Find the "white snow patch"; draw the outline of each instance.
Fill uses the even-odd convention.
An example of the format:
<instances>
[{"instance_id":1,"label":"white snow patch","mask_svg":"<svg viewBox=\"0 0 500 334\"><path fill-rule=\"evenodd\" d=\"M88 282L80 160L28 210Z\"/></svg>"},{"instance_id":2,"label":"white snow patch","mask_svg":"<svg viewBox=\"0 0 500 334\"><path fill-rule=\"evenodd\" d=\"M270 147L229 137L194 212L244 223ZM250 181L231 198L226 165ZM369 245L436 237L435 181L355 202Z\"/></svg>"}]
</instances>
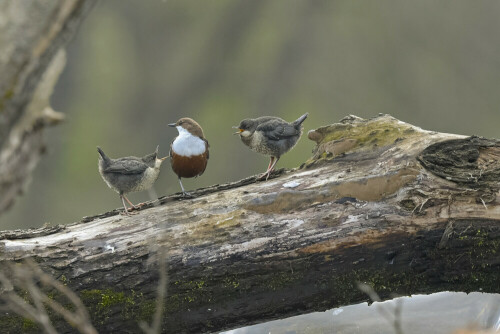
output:
<instances>
[{"instance_id":1,"label":"white snow patch","mask_svg":"<svg viewBox=\"0 0 500 334\"><path fill-rule=\"evenodd\" d=\"M301 183L294 180L288 182L283 184L282 186L286 188L294 188L298 187Z\"/></svg>"},{"instance_id":2,"label":"white snow patch","mask_svg":"<svg viewBox=\"0 0 500 334\"><path fill-rule=\"evenodd\" d=\"M347 220L341 224L347 224L355 222L358 222L361 216L362 217L364 216L362 215L348 215Z\"/></svg>"}]
</instances>

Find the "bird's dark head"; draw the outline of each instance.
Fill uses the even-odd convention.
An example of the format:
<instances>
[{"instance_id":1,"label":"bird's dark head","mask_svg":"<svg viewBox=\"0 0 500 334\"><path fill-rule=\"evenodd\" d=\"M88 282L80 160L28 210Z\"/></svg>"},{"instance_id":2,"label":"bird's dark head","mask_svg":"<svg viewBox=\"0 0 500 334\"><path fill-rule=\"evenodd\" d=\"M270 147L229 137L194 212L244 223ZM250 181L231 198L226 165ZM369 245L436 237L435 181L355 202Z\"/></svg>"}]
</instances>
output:
<instances>
[{"instance_id":1,"label":"bird's dark head","mask_svg":"<svg viewBox=\"0 0 500 334\"><path fill-rule=\"evenodd\" d=\"M172 127L176 127L180 134L183 130L185 130L195 136L202 138L204 138L204 134L202 129L200 125L194 120L190 118L186 117L180 119L175 123L167 124Z\"/></svg>"},{"instance_id":2,"label":"bird's dark head","mask_svg":"<svg viewBox=\"0 0 500 334\"><path fill-rule=\"evenodd\" d=\"M142 161L146 164L151 168L158 168L162 165L161 164L165 158L158 158L158 151L159 147L158 145L155 151L156 152L154 152L143 157L142 156Z\"/></svg>"},{"instance_id":3,"label":"bird's dark head","mask_svg":"<svg viewBox=\"0 0 500 334\"><path fill-rule=\"evenodd\" d=\"M243 137L248 137L252 135L255 131L259 123L252 119L245 119L240 122L239 126L232 128L236 128L239 130L233 134L238 134Z\"/></svg>"}]
</instances>

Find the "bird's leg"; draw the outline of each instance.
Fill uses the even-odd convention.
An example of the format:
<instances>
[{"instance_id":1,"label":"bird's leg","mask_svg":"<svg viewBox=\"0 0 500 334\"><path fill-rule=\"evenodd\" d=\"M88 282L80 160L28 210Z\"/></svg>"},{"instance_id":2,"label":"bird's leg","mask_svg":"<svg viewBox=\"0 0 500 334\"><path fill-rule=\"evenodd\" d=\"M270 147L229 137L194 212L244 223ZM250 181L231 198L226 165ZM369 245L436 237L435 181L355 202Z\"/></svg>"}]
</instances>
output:
<instances>
[{"instance_id":1,"label":"bird's leg","mask_svg":"<svg viewBox=\"0 0 500 334\"><path fill-rule=\"evenodd\" d=\"M124 214L128 216L130 216L132 214L136 214L139 212L130 212L129 214L129 211L126 205L125 200L135 208L137 208L124 196L126 195L120 194L120 197L122 201L124 208Z\"/></svg>"},{"instance_id":2,"label":"bird's leg","mask_svg":"<svg viewBox=\"0 0 500 334\"><path fill-rule=\"evenodd\" d=\"M128 216L129 216L128 209L125 203L124 197L121 193L120 196L120 197L122 201L124 208L124 214Z\"/></svg>"},{"instance_id":3,"label":"bird's leg","mask_svg":"<svg viewBox=\"0 0 500 334\"><path fill-rule=\"evenodd\" d=\"M270 169L270 173L271 172L274 170L275 166L277 163L279 159L279 157L276 157L275 160Z\"/></svg>"},{"instance_id":4,"label":"bird's leg","mask_svg":"<svg viewBox=\"0 0 500 334\"><path fill-rule=\"evenodd\" d=\"M133 209L137 209L135 210L139 209L139 206L134 205L124 194L123 197L133 208Z\"/></svg>"},{"instance_id":5,"label":"bird's leg","mask_svg":"<svg viewBox=\"0 0 500 334\"><path fill-rule=\"evenodd\" d=\"M190 193L186 192L182 184L180 176L179 179L178 177L179 181L182 191L183 194L181 195L184 197L190 198L193 197Z\"/></svg>"},{"instance_id":6,"label":"bird's leg","mask_svg":"<svg viewBox=\"0 0 500 334\"><path fill-rule=\"evenodd\" d=\"M271 173L274 169L275 166L279 159L279 157L276 157L273 164L271 166L267 173L266 182L269 177Z\"/></svg>"},{"instance_id":7,"label":"bird's leg","mask_svg":"<svg viewBox=\"0 0 500 334\"><path fill-rule=\"evenodd\" d=\"M266 171L266 172L259 175L258 179L263 179L265 176L265 178L267 181L276 164L279 159L271 155L270 162Z\"/></svg>"},{"instance_id":8,"label":"bird's leg","mask_svg":"<svg viewBox=\"0 0 500 334\"><path fill-rule=\"evenodd\" d=\"M266 172L270 170L271 168L272 162L273 164L274 156L271 156L269 164L267 169Z\"/></svg>"}]
</instances>

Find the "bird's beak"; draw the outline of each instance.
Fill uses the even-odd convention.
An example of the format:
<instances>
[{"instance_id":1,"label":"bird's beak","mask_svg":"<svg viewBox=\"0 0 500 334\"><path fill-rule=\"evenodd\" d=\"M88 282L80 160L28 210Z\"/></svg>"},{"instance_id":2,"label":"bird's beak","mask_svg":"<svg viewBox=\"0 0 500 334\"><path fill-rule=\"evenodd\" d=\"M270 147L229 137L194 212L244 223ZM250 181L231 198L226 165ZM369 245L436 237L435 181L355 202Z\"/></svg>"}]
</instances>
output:
<instances>
[{"instance_id":1,"label":"bird's beak","mask_svg":"<svg viewBox=\"0 0 500 334\"><path fill-rule=\"evenodd\" d=\"M165 160L171 156L167 156L159 159L163 161Z\"/></svg>"},{"instance_id":2,"label":"bird's beak","mask_svg":"<svg viewBox=\"0 0 500 334\"><path fill-rule=\"evenodd\" d=\"M168 126L172 127L176 127L176 123L172 123L168 124Z\"/></svg>"},{"instance_id":3,"label":"bird's beak","mask_svg":"<svg viewBox=\"0 0 500 334\"><path fill-rule=\"evenodd\" d=\"M239 128L238 126L234 126L231 128L236 129L238 129L238 131L232 134L234 135L241 134L241 132L245 131L244 130Z\"/></svg>"}]
</instances>

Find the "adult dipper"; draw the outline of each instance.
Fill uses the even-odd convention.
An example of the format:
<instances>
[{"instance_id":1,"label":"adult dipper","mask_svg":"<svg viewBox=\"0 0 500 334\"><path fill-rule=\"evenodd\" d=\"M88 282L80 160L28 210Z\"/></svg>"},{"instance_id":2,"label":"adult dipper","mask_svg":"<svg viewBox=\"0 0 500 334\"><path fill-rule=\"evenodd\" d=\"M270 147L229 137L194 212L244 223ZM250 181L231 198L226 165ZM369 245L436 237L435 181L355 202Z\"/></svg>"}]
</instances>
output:
<instances>
[{"instance_id":1,"label":"adult dipper","mask_svg":"<svg viewBox=\"0 0 500 334\"><path fill-rule=\"evenodd\" d=\"M165 158L160 159L157 157L158 153L158 146L155 152L147 155L141 158L132 156L115 159L107 157L100 147L96 147L100 155L98 164L100 173L103 179L110 188L119 193L121 199L124 207L124 213L129 216L125 200L134 208L137 208L125 195L132 192L145 190L151 188L154 183L157 179L159 174L161 164Z\"/></svg>"},{"instance_id":2,"label":"adult dipper","mask_svg":"<svg viewBox=\"0 0 500 334\"><path fill-rule=\"evenodd\" d=\"M199 176L205 171L209 157L209 146L208 142L205 138L201 126L194 120L188 117L179 119L176 123L167 124L178 129L178 135L171 144L170 148L171 168L178 177L180 185L182 190L183 196L187 197L192 196L186 192L181 182L181 178L190 178Z\"/></svg>"},{"instance_id":3,"label":"adult dipper","mask_svg":"<svg viewBox=\"0 0 500 334\"><path fill-rule=\"evenodd\" d=\"M270 156L270 162L265 173L261 174L259 178L266 177L266 181L270 174L274 169L275 165L282 155L294 147L302 133L302 124L309 114L306 113L293 122L289 123L279 117L265 116L254 119L243 119L238 127L232 127L238 129L238 132L234 133L239 135L243 143L248 146L252 150L259 153Z\"/></svg>"}]
</instances>

